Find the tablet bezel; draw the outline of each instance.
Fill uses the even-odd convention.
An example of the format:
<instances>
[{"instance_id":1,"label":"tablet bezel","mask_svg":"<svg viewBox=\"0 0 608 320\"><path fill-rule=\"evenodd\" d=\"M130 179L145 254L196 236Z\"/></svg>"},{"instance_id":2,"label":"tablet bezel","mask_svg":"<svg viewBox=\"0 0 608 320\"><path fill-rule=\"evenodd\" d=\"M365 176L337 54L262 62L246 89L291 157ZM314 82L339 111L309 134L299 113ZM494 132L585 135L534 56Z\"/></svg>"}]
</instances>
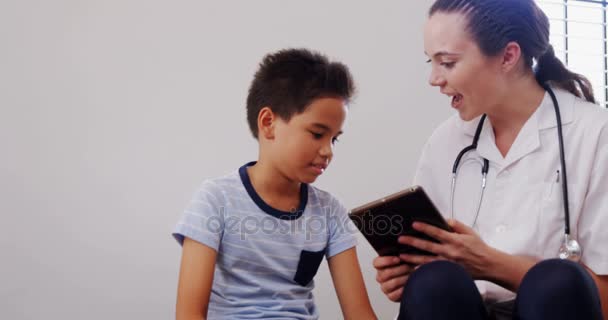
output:
<instances>
[{"instance_id":1,"label":"tablet bezel","mask_svg":"<svg viewBox=\"0 0 608 320\"><path fill-rule=\"evenodd\" d=\"M435 242L439 241L413 229L412 222L417 221L423 222L451 232L452 230L421 186L414 186L376 200L350 210L349 216L359 230L380 256L396 256L402 253L422 255L432 255L432 253L406 245L398 243L397 238L401 235L408 235ZM377 225L383 221L388 224L389 230L382 229Z\"/></svg>"}]
</instances>

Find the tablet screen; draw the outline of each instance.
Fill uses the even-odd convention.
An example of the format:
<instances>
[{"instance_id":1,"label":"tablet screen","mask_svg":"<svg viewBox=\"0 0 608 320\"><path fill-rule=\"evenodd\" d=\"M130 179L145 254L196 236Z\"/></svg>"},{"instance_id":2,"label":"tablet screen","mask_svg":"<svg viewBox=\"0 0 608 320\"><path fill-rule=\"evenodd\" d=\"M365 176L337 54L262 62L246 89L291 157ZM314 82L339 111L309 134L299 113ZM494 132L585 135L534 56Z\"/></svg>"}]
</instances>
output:
<instances>
[{"instance_id":1,"label":"tablet screen","mask_svg":"<svg viewBox=\"0 0 608 320\"><path fill-rule=\"evenodd\" d=\"M415 186L371 202L351 210L350 218L380 256L397 255L401 253L431 255L431 253L409 246L397 243L397 238L401 235L408 235L436 242L436 240L413 229L411 224L415 221L420 221L450 231L451 229L430 199L420 186Z\"/></svg>"}]
</instances>

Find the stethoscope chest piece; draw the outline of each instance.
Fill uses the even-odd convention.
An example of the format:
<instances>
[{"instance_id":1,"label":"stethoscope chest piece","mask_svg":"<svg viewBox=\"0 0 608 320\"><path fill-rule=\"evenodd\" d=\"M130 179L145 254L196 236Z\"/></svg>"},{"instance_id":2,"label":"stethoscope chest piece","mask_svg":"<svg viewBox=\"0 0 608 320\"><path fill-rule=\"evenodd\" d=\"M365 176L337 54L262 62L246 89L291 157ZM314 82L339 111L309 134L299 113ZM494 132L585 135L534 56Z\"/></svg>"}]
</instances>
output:
<instances>
[{"instance_id":1,"label":"stethoscope chest piece","mask_svg":"<svg viewBox=\"0 0 608 320\"><path fill-rule=\"evenodd\" d=\"M570 260L575 262L579 262L581 258L582 252L581 246L579 244L576 239L575 239L569 234L565 234L564 243L560 246L558 255L560 259L565 259Z\"/></svg>"}]
</instances>

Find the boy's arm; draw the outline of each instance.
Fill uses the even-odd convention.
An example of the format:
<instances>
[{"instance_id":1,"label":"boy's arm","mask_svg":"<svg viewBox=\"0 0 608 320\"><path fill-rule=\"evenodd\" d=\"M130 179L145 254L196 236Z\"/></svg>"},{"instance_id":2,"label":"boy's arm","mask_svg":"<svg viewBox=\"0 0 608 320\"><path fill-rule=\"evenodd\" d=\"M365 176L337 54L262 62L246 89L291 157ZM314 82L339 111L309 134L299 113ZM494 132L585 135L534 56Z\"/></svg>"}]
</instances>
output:
<instances>
[{"instance_id":1,"label":"boy's arm","mask_svg":"<svg viewBox=\"0 0 608 320\"><path fill-rule=\"evenodd\" d=\"M176 310L176 320L197 319L206 319L208 306L212 285L217 253L214 249L186 237L184 238L180 271L178 286Z\"/></svg>"},{"instance_id":2,"label":"boy's arm","mask_svg":"<svg viewBox=\"0 0 608 320\"><path fill-rule=\"evenodd\" d=\"M356 252L356 248L353 247L328 259L329 268L344 318L348 320L353 319L377 319L372 309L367 293L360 268Z\"/></svg>"}]
</instances>

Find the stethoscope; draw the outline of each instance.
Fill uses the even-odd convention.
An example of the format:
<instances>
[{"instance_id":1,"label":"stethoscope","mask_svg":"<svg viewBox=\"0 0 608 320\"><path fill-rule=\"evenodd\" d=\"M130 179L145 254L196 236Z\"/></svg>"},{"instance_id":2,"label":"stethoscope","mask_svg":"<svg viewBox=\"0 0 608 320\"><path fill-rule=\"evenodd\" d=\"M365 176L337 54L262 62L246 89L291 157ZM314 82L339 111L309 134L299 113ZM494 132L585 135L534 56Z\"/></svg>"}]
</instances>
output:
<instances>
[{"instance_id":1,"label":"stethoscope","mask_svg":"<svg viewBox=\"0 0 608 320\"><path fill-rule=\"evenodd\" d=\"M564 150L562 127L561 117L557 100L553 91L547 84L542 84L543 88L548 92L552 100L556 116L559 145L563 200L565 224L564 227L564 240L559 249L558 256L561 259L568 259L577 262L581 259L582 249L577 241L570 233L569 209L567 179ZM476 150L480 135L486 118L486 113L481 118L476 129L472 144L464 148L457 156L454 162L452 171L451 194L450 200L451 208L451 215L453 218L454 199L455 189L458 167L463 156L471 150ZM487 175L489 168L489 161L482 157L483 162L481 171L482 175L481 190L476 212L472 226L475 227L482 203L484 191L486 187Z\"/></svg>"}]
</instances>

